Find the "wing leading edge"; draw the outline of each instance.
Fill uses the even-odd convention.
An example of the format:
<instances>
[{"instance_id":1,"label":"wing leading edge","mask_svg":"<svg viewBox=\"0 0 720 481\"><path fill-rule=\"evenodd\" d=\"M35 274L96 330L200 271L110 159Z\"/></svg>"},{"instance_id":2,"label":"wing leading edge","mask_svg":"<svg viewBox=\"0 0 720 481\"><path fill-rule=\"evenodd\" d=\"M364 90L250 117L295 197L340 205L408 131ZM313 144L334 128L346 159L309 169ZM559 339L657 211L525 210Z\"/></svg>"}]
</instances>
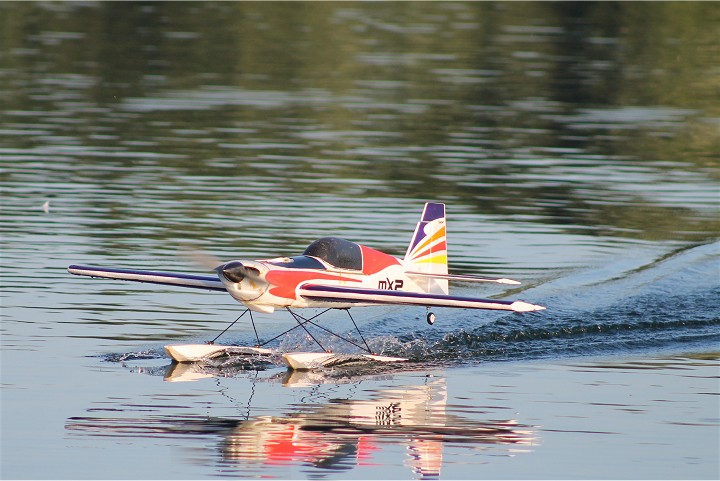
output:
<instances>
[{"instance_id":1,"label":"wing leading edge","mask_svg":"<svg viewBox=\"0 0 720 481\"><path fill-rule=\"evenodd\" d=\"M67 270L72 274L100 278L114 279L159 284L212 290L225 292L226 290L223 284L217 276L206 276L164 272L149 271L129 269L108 268L93 266L71 265Z\"/></svg>"},{"instance_id":2,"label":"wing leading edge","mask_svg":"<svg viewBox=\"0 0 720 481\"><path fill-rule=\"evenodd\" d=\"M415 305L433 307L447 307L512 311L517 312L529 312L547 309L545 307L520 301L507 301L453 296L438 294L417 293L401 291L360 288L352 288L336 286L305 284L298 289L298 294L307 299L355 303L362 304L392 304Z\"/></svg>"}]
</instances>

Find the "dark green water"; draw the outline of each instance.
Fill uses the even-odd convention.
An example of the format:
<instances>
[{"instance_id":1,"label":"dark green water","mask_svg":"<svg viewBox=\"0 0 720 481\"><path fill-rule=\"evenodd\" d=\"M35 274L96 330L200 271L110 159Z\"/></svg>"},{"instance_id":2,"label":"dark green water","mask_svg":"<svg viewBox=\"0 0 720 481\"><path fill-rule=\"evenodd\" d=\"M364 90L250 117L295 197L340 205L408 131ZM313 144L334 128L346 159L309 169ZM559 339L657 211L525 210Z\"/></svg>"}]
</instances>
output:
<instances>
[{"instance_id":1,"label":"dark green water","mask_svg":"<svg viewBox=\"0 0 720 481\"><path fill-rule=\"evenodd\" d=\"M305 3L26 3L0 2L0 98L2 463L2 478L204 478L217 476L300 478L717 478L720 317L720 185L719 11L713 2L491 3ZM72 277L65 270L70 263L201 272L186 251L199 250L225 260L297 254L319 236L336 235L402 256L424 201L447 203L451 271L511 276L524 282L518 290L453 284L455 294L517 298L547 306L549 310L524 316L440 309L436 326L425 325L423 308L353 309L372 343L414 362L402 370L325 373L292 379L282 366L204 365L179 373L162 354L162 344L210 339L236 317L240 306L227 296ZM266 334L289 327L289 318L281 313L257 318ZM227 342L252 343L255 333L243 323L227 333ZM297 349L305 340L293 337L276 348ZM196 383L163 382L191 377Z\"/></svg>"}]
</instances>

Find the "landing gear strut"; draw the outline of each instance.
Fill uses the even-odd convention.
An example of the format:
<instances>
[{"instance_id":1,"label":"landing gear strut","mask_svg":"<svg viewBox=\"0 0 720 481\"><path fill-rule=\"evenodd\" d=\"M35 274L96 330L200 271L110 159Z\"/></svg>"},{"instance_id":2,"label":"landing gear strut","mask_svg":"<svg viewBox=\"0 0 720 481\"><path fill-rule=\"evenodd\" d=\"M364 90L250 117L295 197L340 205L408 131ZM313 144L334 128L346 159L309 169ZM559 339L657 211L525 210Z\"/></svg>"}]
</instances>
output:
<instances>
[{"instance_id":1,"label":"landing gear strut","mask_svg":"<svg viewBox=\"0 0 720 481\"><path fill-rule=\"evenodd\" d=\"M334 308L329 308L309 318L305 318L287 308L287 310L293 317L297 323L297 325L272 338L264 342L260 341L254 321L251 310L247 309L234 321L211 341L206 342L211 345L241 319L244 315L249 313L254 332L255 332L257 343L256 348L260 348L272 342L297 328L302 328L313 341L325 352L329 352L305 326L309 324L334 336L372 355L373 353L353 317L350 313L349 308L345 309L352 323L363 342L364 346L357 343L352 340L342 336L312 321Z\"/></svg>"},{"instance_id":2,"label":"landing gear strut","mask_svg":"<svg viewBox=\"0 0 720 481\"><path fill-rule=\"evenodd\" d=\"M432 312L428 312L427 315L426 319L428 324L431 325L432 325L435 323L436 319L436 315Z\"/></svg>"}]
</instances>

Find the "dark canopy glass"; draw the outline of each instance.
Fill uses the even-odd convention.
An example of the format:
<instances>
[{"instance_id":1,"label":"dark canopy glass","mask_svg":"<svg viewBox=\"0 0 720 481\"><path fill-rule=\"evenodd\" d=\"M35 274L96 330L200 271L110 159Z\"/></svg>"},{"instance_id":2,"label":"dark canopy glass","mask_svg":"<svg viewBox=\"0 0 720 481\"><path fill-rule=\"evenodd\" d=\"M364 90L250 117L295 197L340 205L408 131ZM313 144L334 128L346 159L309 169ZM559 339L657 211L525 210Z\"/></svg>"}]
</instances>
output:
<instances>
[{"instance_id":1,"label":"dark canopy glass","mask_svg":"<svg viewBox=\"0 0 720 481\"><path fill-rule=\"evenodd\" d=\"M287 268L300 269L313 269L324 270L325 266L319 261L315 258L310 257L302 255L303 256L295 256L285 261L281 262L269 262L270 264L278 266Z\"/></svg>"},{"instance_id":2,"label":"dark canopy glass","mask_svg":"<svg viewBox=\"0 0 720 481\"><path fill-rule=\"evenodd\" d=\"M346 240L334 237L325 237L314 242L308 246L303 255L319 258L335 267L346 269L362 270L362 253L359 245Z\"/></svg>"}]
</instances>

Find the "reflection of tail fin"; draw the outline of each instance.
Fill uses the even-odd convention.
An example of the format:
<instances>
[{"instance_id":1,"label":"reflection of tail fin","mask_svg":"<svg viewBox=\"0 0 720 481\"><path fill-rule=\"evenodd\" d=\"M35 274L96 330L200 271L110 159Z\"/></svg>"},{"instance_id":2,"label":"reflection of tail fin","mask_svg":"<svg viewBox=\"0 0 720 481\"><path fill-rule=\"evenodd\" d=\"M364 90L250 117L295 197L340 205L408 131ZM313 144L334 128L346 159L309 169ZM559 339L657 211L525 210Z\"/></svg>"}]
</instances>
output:
<instances>
[{"instance_id":1,"label":"reflection of tail fin","mask_svg":"<svg viewBox=\"0 0 720 481\"><path fill-rule=\"evenodd\" d=\"M406 270L419 273L436 274L448 274L446 230L445 204L439 203L426 203L420 221L417 225L414 235L405 255L404 261ZM446 280L428 278L422 281L425 292L448 294L448 281Z\"/></svg>"}]
</instances>

